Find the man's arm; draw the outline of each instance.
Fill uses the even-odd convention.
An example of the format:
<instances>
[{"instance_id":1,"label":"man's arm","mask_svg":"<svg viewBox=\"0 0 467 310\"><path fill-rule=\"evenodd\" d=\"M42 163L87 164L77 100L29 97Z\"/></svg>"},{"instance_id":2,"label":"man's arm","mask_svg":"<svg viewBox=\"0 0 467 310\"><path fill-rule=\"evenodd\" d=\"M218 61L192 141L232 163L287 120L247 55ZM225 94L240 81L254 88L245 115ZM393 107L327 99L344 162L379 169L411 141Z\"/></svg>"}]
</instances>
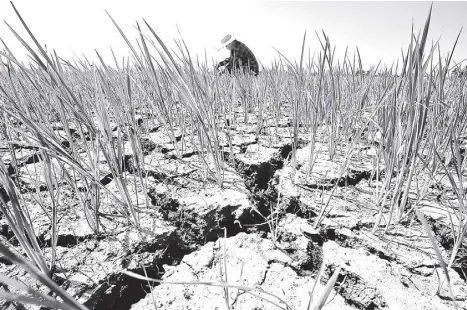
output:
<instances>
[{"instance_id":1,"label":"man's arm","mask_svg":"<svg viewBox=\"0 0 467 310\"><path fill-rule=\"evenodd\" d=\"M225 65L230 62L231 62L231 58L230 57L228 58L223 61L219 62L219 65L218 63L217 68Z\"/></svg>"}]
</instances>

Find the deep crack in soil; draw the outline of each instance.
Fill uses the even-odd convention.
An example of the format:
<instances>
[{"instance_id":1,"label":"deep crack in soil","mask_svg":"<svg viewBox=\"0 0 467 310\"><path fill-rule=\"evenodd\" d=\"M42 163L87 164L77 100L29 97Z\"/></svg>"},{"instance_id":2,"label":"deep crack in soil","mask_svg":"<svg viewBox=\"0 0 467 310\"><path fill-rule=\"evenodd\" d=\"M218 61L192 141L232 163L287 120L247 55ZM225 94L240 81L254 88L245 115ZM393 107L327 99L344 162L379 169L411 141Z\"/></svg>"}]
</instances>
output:
<instances>
[{"instance_id":1,"label":"deep crack in soil","mask_svg":"<svg viewBox=\"0 0 467 310\"><path fill-rule=\"evenodd\" d=\"M372 176L372 172L368 171L350 170L350 173L344 177L329 179L325 179L319 184L307 184L302 186L306 187L310 189L331 190L337 185L339 187L354 186L358 184L362 179L369 180Z\"/></svg>"},{"instance_id":2,"label":"deep crack in soil","mask_svg":"<svg viewBox=\"0 0 467 310\"><path fill-rule=\"evenodd\" d=\"M227 237L232 237L241 232L247 232L258 231L264 234L269 232L269 227L264 225L265 219L254 211L244 212L243 216L239 219L241 223L236 222L234 214L229 207L213 211L201 216L195 212L184 209L177 200L150 189L148 194L153 204L158 206L163 219L175 227L175 231L168 236L136 250L139 253L152 253L156 251L151 263L146 265L145 271L148 277L160 279L164 273L163 265L178 265L184 256L198 249L208 241L215 241L224 236L224 227L227 231ZM275 172L283 166L283 161L291 152L292 146L288 144L277 150L277 154L271 160L255 165L244 165L239 161L235 161L235 169L243 176L246 187L250 192L252 201L259 212L265 217L270 215L269 203L275 203L277 199L277 192L273 186L269 186ZM150 287L146 282L132 278L120 273L113 273L105 279L85 304L90 309L98 310L107 309L127 310L135 303L141 299L150 291ZM322 252L318 246L309 245L310 258L300 267L304 270L316 270L322 260ZM131 157L127 157L124 165L130 173L134 173L130 161ZM139 274L144 274L144 269L139 267L129 270ZM165 175L157 177L165 180Z\"/></svg>"},{"instance_id":3,"label":"deep crack in soil","mask_svg":"<svg viewBox=\"0 0 467 310\"><path fill-rule=\"evenodd\" d=\"M452 229L448 225L441 221L428 216L426 216L428 223L432 230L437 240L449 254L449 257L453 251L454 243L453 234ZM457 254L454 262L452 267L459 275L464 281L467 281L467 242L464 237L463 243L460 248Z\"/></svg>"},{"instance_id":4,"label":"deep crack in soil","mask_svg":"<svg viewBox=\"0 0 467 310\"><path fill-rule=\"evenodd\" d=\"M143 244L138 247L127 256L127 260L122 262L122 267L127 269L132 272L145 275L150 278L160 279L164 273L163 265L178 265L181 259L190 252L181 247L182 242L178 239L178 235L173 232L169 234L160 236L151 241ZM145 297L147 293L151 291L151 285L146 281L139 280L122 273L117 272L110 275L104 280L100 282L100 286L96 289L88 300L84 304L90 309L110 309L123 310L130 309L133 304ZM128 265L132 259L138 260L138 256L145 258L149 255L149 262L145 261L137 264L137 268L128 268ZM145 265L144 268L139 265ZM157 286L157 284L153 284L152 286Z\"/></svg>"}]
</instances>

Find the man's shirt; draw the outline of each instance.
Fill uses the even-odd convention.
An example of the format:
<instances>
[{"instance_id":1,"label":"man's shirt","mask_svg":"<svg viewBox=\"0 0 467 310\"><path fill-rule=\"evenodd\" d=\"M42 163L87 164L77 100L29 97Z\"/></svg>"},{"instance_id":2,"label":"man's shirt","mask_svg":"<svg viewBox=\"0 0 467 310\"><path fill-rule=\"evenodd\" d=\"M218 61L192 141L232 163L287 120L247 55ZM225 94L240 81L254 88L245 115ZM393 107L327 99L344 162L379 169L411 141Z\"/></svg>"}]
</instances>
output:
<instances>
[{"instance_id":1,"label":"man's shirt","mask_svg":"<svg viewBox=\"0 0 467 310\"><path fill-rule=\"evenodd\" d=\"M232 67L234 70L243 69L245 72L248 68L257 75L259 74L259 65L254 55L250 49L243 43L239 41L235 40L232 47L230 57L223 61L219 63L219 66L227 65L227 69L231 72Z\"/></svg>"}]
</instances>

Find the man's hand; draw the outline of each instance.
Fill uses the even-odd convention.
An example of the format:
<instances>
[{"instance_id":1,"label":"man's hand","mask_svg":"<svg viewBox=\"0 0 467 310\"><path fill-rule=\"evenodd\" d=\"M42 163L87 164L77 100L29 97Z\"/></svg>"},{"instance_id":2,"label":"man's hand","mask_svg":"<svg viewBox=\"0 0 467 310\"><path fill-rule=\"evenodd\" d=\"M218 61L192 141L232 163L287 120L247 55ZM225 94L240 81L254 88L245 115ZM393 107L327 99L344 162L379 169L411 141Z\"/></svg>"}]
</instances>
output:
<instances>
[{"instance_id":1,"label":"man's hand","mask_svg":"<svg viewBox=\"0 0 467 310\"><path fill-rule=\"evenodd\" d=\"M226 67L224 66L216 66L217 75L220 76L226 72Z\"/></svg>"}]
</instances>

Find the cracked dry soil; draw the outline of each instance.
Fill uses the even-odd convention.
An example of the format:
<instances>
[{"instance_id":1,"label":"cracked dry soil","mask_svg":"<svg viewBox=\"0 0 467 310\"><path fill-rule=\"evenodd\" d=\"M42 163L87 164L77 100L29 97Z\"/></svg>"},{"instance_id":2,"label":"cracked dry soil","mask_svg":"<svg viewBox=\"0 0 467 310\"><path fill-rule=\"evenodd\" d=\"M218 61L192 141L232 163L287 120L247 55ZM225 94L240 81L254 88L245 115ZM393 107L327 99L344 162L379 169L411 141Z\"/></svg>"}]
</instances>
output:
<instances>
[{"instance_id":1,"label":"cracked dry soil","mask_svg":"<svg viewBox=\"0 0 467 310\"><path fill-rule=\"evenodd\" d=\"M225 280L232 285L255 288L254 292L285 308L285 303L292 309L306 309L318 270L323 262L326 267L313 296L317 299L335 269L341 265L342 271L324 309L451 309L451 303L442 271L421 225L414 217L408 225L398 224L386 234L371 234L377 212L369 194L374 178L372 146L363 146L343 176L339 176L339 170L344 161L344 154L337 153L331 162L325 143L317 142L315 161L310 174L308 141L301 136L297 152L296 170L292 181L290 154L292 150L292 141L285 133L273 143L250 133L237 133L225 155L224 187L220 188L213 182L203 182L200 156L188 145L180 156L156 128L142 141L147 193L139 186L132 187L131 196L139 214L141 229L137 230L111 210L112 201L102 194L100 213L103 230L97 237L90 228L74 197L66 184L59 210L58 264L53 280L90 309L151 309L155 303L157 309L226 309L226 297L230 306L236 309L274 309L278 307L244 291L206 285L151 284L119 273L123 269L169 282L220 282ZM36 150L21 150L21 157L16 170L11 164L9 171L23 194L45 255L50 258L50 223L34 196L42 194L47 206L47 187L44 183L39 186L31 179L32 172L40 174L42 162ZM465 253L461 252L450 273L458 306L467 310L465 274ZM446 260L453 248L451 227L439 216L434 218L427 207L426 213ZM0 256L0 272L48 293L19 268ZM132 153L126 153L121 162L126 179L141 186ZM312 223L336 185L331 202L332 211L315 230ZM2 215L0 219L0 237L21 252L13 234ZM101 183L118 196L118 188L111 172L103 169ZM0 301L1 309L38 309L35 307Z\"/></svg>"}]
</instances>

